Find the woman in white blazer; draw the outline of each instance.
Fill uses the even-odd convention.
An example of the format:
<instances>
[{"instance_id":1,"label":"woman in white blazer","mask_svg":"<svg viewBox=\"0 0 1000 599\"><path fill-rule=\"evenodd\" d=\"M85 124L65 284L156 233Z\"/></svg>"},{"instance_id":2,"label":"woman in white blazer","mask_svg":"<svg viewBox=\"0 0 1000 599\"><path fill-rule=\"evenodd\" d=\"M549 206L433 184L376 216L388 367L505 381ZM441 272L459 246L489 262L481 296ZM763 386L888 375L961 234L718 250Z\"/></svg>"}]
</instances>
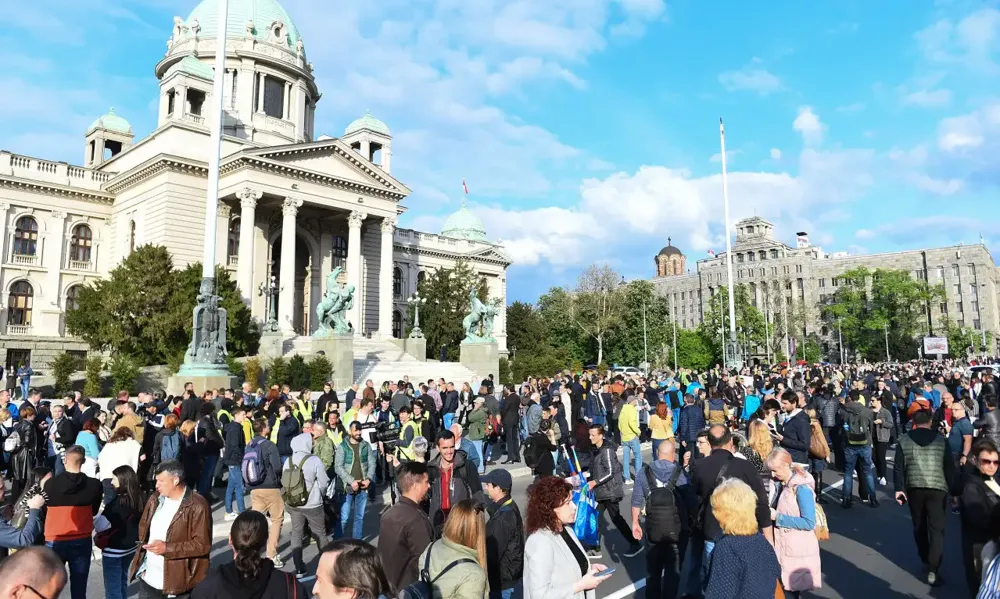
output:
<instances>
[{"instance_id":1,"label":"woman in white blazer","mask_svg":"<svg viewBox=\"0 0 1000 599\"><path fill-rule=\"evenodd\" d=\"M600 575L607 567L600 564L589 564L585 551L573 531L576 515L576 507L572 500L572 486L563 479L552 476L539 479L530 490L527 509L526 526L527 536L524 559L524 599L595 599L594 589L608 577Z\"/></svg>"}]
</instances>

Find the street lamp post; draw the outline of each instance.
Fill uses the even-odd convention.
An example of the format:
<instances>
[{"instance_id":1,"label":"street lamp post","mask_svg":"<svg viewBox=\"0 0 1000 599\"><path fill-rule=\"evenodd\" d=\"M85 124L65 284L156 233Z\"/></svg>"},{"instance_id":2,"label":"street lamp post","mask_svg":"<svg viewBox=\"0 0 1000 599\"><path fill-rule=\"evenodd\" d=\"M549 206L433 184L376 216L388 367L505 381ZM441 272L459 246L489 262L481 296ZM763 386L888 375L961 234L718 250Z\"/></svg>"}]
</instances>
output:
<instances>
[{"instance_id":1,"label":"street lamp post","mask_svg":"<svg viewBox=\"0 0 1000 599\"><path fill-rule=\"evenodd\" d=\"M885 338L886 360L887 362L891 362L889 347L888 332L888 326L886 322L884 325Z\"/></svg>"},{"instance_id":2,"label":"street lamp post","mask_svg":"<svg viewBox=\"0 0 1000 599\"><path fill-rule=\"evenodd\" d=\"M414 312L414 326L409 335L410 338L423 338L423 334L419 326L419 308L427 302L426 298L420 297L418 292L415 292L411 297L407 299L407 304L413 308Z\"/></svg>"},{"instance_id":3,"label":"street lamp post","mask_svg":"<svg viewBox=\"0 0 1000 599\"><path fill-rule=\"evenodd\" d=\"M267 332L274 332L279 330L279 325L276 312L277 306L277 298L284 288L278 285L276 276L272 275L270 278L270 284L262 282L259 284L258 291L259 295L266 298L266 310L268 318L262 329Z\"/></svg>"},{"instance_id":4,"label":"street lamp post","mask_svg":"<svg viewBox=\"0 0 1000 599\"><path fill-rule=\"evenodd\" d=\"M649 367L648 360L647 335L646 308L645 302L644 300L642 305L643 323L643 328L644 350L644 364L643 368L648 371Z\"/></svg>"},{"instance_id":5,"label":"street lamp post","mask_svg":"<svg viewBox=\"0 0 1000 599\"><path fill-rule=\"evenodd\" d=\"M674 311L674 307L673 294L670 294L670 298L671 304L670 310L672 319L673 329L673 343L674 365L674 372L676 373L678 369L677 352L677 337L676 316Z\"/></svg>"},{"instance_id":6,"label":"street lamp post","mask_svg":"<svg viewBox=\"0 0 1000 599\"><path fill-rule=\"evenodd\" d=\"M218 30L216 42L214 79L210 106L207 113L207 119L211 127L209 145L205 216L202 281L193 315L194 324L191 343L185 355L184 363L178 374L187 377L212 377L229 376L226 343L226 310L220 306L221 299L217 294L215 274L216 258L219 179L219 166L221 154L221 146L226 47L226 24L228 20L228 0L218 0Z\"/></svg>"},{"instance_id":7,"label":"street lamp post","mask_svg":"<svg viewBox=\"0 0 1000 599\"><path fill-rule=\"evenodd\" d=\"M842 333L842 320L838 318L838 336L840 351L840 362L842 366L845 362L845 357L843 344Z\"/></svg>"},{"instance_id":8,"label":"street lamp post","mask_svg":"<svg viewBox=\"0 0 1000 599\"><path fill-rule=\"evenodd\" d=\"M724 211L726 246L727 265L730 330L729 341L726 346L726 365L730 368L740 368L742 364L735 326L735 309L733 267L733 263L731 243L728 189L727 179L726 160L725 138L723 121L720 117L720 133L722 180L724 203Z\"/></svg>"}]
</instances>

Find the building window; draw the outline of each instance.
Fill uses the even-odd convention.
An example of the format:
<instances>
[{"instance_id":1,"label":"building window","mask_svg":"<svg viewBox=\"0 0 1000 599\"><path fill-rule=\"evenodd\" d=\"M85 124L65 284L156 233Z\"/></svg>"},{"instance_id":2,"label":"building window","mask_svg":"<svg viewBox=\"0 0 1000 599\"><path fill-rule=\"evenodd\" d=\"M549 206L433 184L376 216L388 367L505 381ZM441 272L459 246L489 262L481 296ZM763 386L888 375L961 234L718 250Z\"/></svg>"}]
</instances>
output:
<instances>
[{"instance_id":1,"label":"building window","mask_svg":"<svg viewBox=\"0 0 1000 599\"><path fill-rule=\"evenodd\" d=\"M776 276L778 274L778 270L777 267L771 267L771 272L772 276Z\"/></svg>"},{"instance_id":2,"label":"building window","mask_svg":"<svg viewBox=\"0 0 1000 599\"><path fill-rule=\"evenodd\" d=\"M743 254L737 254L737 261L738 263L742 263L744 262L744 258Z\"/></svg>"},{"instance_id":3,"label":"building window","mask_svg":"<svg viewBox=\"0 0 1000 599\"><path fill-rule=\"evenodd\" d=\"M271 117L280 118L284 118L284 104L285 82L277 78L270 76L264 76L264 98L263 103L264 113Z\"/></svg>"},{"instance_id":4,"label":"building window","mask_svg":"<svg viewBox=\"0 0 1000 599\"><path fill-rule=\"evenodd\" d=\"M766 260L767 254L768 253L764 250L760 250L759 253L759 259L762 261Z\"/></svg>"},{"instance_id":5,"label":"building window","mask_svg":"<svg viewBox=\"0 0 1000 599\"><path fill-rule=\"evenodd\" d=\"M394 310L392 318L393 337L398 338L403 338L402 316L400 310Z\"/></svg>"},{"instance_id":6,"label":"building window","mask_svg":"<svg viewBox=\"0 0 1000 599\"><path fill-rule=\"evenodd\" d=\"M25 216L17 220L15 227L15 231L13 247L13 255L33 256L37 253L38 226L37 222L33 217Z\"/></svg>"},{"instance_id":7,"label":"building window","mask_svg":"<svg viewBox=\"0 0 1000 599\"><path fill-rule=\"evenodd\" d=\"M796 273L802 273L803 271L803 266L801 265L796 265Z\"/></svg>"},{"instance_id":8,"label":"building window","mask_svg":"<svg viewBox=\"0 0 1000 599\"><path fill-rule=\"evenodd\" d=\"M936 281L943 281L944 279L944 268L943 266L938 266L935 270Z\"/></svg>"},{"instance_id":9,"label":"building window","mask_svg":"<svg viewBox=\"0 0 1000 599\"><path fill-rule=\"evenodd\" d=\"M977 330L981 330L980 324L980 320L978 319L973 319L973 329Z\"/></svg>"},{"instance_id":10,"label":"building window","mask_svg":"<svg viewBox=\"0 0 1000 599\"><path fill-rule=\"evenodd\" d=\"M228 230L227 257L234 258L239 256L240 219L238 217L230 219Z\"/></svg>"},{"instance_id":11,"label":"building window","mask_svg":"<svg viewBox=\"0 0 1000 599\"><path fill-rule=\"evenodd\" d=\"M821 278L818 282L818 286L821 288L825 288L826 286L826 280L825 278Z\"/></svg>"},{"instance_id":12,"label":"building window","mask_svg":"<svg viewBox=\"0 0 1000 599\"><path fill-rule=\"evenodd\" d=\"M957 301L956 304L956 309L957 313L962 314L964 314L963 303L962 301Z\"/></svg>"},{"instance_id":13,"label":"building window","mask_svg":"<svg viewBox=\"0 0 1000 599\"><path fill-rule=\"evenodd\" d=\"M402 296L402 271L400 267L395 267L393 271L393 295L398 298Z\"/></svg>"},{"instance_id":14,"label":"building window","mask_svg":"<svg viewBox=\"0 0 1000 599\"><path fill-rule=\"evenodd\" d=\"M66 297L66 310L74 310L79 308L79 296L82 286L80 285L73 285L67 290Z\"/></svg>"},{"instance_id":15,"label":"building window","mask_svg":"<svg viewBox=\"0 0 1000 599\"><path fill-rule=\"evenodd\" d=\"M970 285L969 283L969 290L970 294L973 298L977 297L978 293L977 285L975 283L971 283Z\"/></svg>"},{"instance_id":16,"label":"building window","mask_svg":"<svg viewBox=\"0 0 1000 599\"><path fill-rule=\"evenodd\" d=\"M838 287L839 285L839 279L837 278L832 278L831 282L833 287Z\"/></svg>"},{"instance_id":17,"label":"building window","mask_svg":"<svg viewBox=\"0 0 1000 599\"><path fill-rule=\"evenodd\" d=\"M967 273L971 276L975 276L976 272L976 269L975 264L968 264L967 267Z\"/></svg>"},{"instance_id":18,"label":"building window","mask_svg":"<svg viewBox=\"0 0 1000 599\"><path fill-rule=\"evenodd\" d=\"M70 249L70 260L89 263L91 261L92 241L92 231L90 227L84 224L80 224L73 228Z\"/></svg>"},{"instance_id":19,"label":"building window","mask_svg":"<svg viewBox=\"0 0 1000 599\"><path fill-rule=\"evenodd\" d=\"M941 302L939 305L939 310L942 315L946 315L948 310L947 309L947 302Z\"/></svg>"},{"instance_id":20,"label":"building window","mask_svg":"<svg viewBox=\"0 0 1000 599\"><path fill-rule=\"evenodd\" d=\"M759 272L759 276L764 277L766 273L766 269L764 268L760 268Z\"/></svg>"},{"instance_id":21,"label":"building window","mask_svg":"<svg viewBox=\"0 0 1000 599\"><path fill-rule=\"evenodd\" d=\"M136 240L136 224L134 220L131 220L129 226L129 251L130 253L134 252L135 248Z\"/></svg>"},{"instance_id":22,"label":"building window","mask_svg":"<svg viewBox=\"0 0 1000 599\"><path fill-rule=\"evenodd\" d=\"M418 272L417 277L417 281L418 289L425 282L426 278L426 271L420 271Z\"/></svg>"},{"instance_id":23,"label":"building window","mask_svg":"<svg viewBox=\"0 0 1000 599\"><path fill-rule=\"evenodd\" d=\"M960 276L960 267L957 265L952 265L952 274L955 278Z\"/></svg>"},{"instance_id":24,"label":"building window","mask_svg":"<svg viewBox=\"0 0 1000 599\"><path fill-rule=\"evenodd\" d=\"M747 259L750 263L755 261L755 253L751 251L747 253Z\"/></svg>"},{"instance_id":25,"label":"building window","mask_svg":"<svg viewBox=\"0 0 1000 599\"><path fill-rule=\"evenodd\" d=\"M952 285L953 291L953 295L960 297L961 295L961 285L957 283Z\"/></svg>"},{"instance_id":26,"label":"building window","mask_svg":"<svg viewBox=\"0 0 1000 599\"><path fill-rule=\"evenodd\" d=\"M333 267L345 267L348 253L348 242L343 236L334 236L333 241L333 248L332 252L333 258Z\"/></svg>"},{"instance_id":27,"label":"building window","mask_svg":"<svg viewBox=\"0 0 1000 599\"><path fill-rule=\"evenodd\" d=\"M770 255L771 259L777 259L778 257L778 250L776 249L771 249L770 251Z\"/></svg>"},{"instance_id":28,"label":"building window","mask_svg":"<svg viewBox=\"0 0 1000 599\"><path fill-rule=\"evenodd\" d=\"M979 302L974 300L970 302L970 308L972 312L978 314L979 312Z\"/></svg>"},{"instance_id":29,"label":"building window","mask_svg":"<svg viewBox=\"0 0 1000 599\"><path fill-rule=\"evenodd\" d=\"M33 291L33 287L26 281L22 280L15 283L11 286L7 304L8 318L8 325L25 326L30 326L32 321Z\"/></svg>"},{"instance_id":30,"label":"building window","mask_svg":"<svg viewBox=\"0 0 1000 599\"><path fill-rule=\"evenodd\" d=\"M786 265L784 266L783 267L783 274L789 274L790 270L790 266Z\"/></svg>"}]
</instances>

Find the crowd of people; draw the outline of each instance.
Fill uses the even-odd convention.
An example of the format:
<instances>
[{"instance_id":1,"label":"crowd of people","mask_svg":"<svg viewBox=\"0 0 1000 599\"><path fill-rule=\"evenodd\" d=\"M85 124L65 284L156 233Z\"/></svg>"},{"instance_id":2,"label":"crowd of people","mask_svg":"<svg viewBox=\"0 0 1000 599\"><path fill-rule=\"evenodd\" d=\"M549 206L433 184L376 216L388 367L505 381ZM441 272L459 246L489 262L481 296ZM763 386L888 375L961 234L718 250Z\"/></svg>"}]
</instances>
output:
<instances>
[{"instance_id":1,"label":"crowd of people","mask_svg":"<svg viewBox=\"0 0 1000 599\"><path fill-rule=\"evenodd\" d=\"M340 396L335 389L221 389L197 395L189 384L181 396L123 392L103 405L74 393L56 401L26 387L17 399L0 389L0 501L0 551L14 553L0 562L0 574L28 556L63 574L45 580L69 586L73 599L85 598L93 554L99 551L106 597L124 598L134 583L141 598L243 596L283 599L307 595L306 582L317 597L590 598L611 572L599 562L610 545L627 560L645 556L647 598L791 598L823 586L820 542L828 538L826 469L844 472L840 506L854 508L854 475L860 503L878 509L880 487L911 513L917 551L928 585L939 586L948 509L960 516L965 585L972 597L1000 598L1000 517L998 384L991 369L969 371L964 363L942 361L883 364L751 366L740 370L664 371L634 378L610 372L565 373L503 386L435 381L355 385ZM213 504L225 511L233 561L212 567ZM524 463L533 476L524 515L514 499L514 478L501 464ZM578 505L591 495L599 525L597 540L576 535ZM364 516L386 489L392 498L378 518L377 547L366 541L376 535ZM9 580L0 575L0 588L29 588L38 582L20 574ZM613 525L625 545L601 543L605 519ZM313 541L321 551L317 566L310 570L302 552ZM291 547L283 560L279 550L283 527ZM642 460L644 442L651 442L652 460Z\"/></svg>"}]
</instances>

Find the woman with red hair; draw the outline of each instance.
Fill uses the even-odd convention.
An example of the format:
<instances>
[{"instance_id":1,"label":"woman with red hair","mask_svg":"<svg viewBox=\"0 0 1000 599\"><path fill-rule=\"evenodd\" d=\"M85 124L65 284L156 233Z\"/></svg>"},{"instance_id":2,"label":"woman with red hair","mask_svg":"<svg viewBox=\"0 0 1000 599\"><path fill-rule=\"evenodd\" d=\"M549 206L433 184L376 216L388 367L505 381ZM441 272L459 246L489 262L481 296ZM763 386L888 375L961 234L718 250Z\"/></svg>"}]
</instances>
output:
<instances>
[{"instance_id":1,"label":"woman with red hair","mask_svg":"<svg viewBox=\"0 0 1000 599\"><path fill-rule=\"evenodd\" d=\"M539 479L530 489L526 517L526 530L527 536L524 558L524 599L591 599L595 597L594 589L607 578L601 574L607 567L600 564L589 564L585 551L573 530L576 517L576 507L572 500L572 486L563 479L552 476Z\"/></svg>"}]
</instances>

